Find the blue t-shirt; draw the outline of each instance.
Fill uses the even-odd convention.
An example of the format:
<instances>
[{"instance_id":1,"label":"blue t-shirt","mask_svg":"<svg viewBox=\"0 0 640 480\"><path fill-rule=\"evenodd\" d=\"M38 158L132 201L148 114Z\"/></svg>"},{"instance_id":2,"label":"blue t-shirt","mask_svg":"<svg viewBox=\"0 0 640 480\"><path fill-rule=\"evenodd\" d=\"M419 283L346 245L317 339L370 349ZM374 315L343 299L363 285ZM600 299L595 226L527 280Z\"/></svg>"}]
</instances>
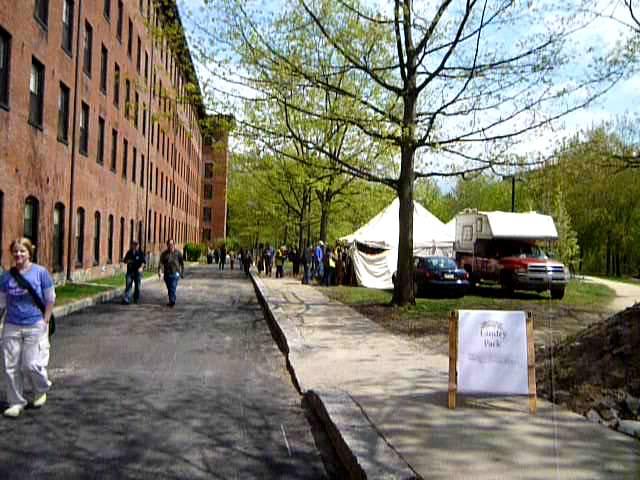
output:
<instances>
[{"instance_id":1,"label":"blue t-shirt","mask_svg":"<svg viewBox=\"0 0 640 480\"><path fill-rule=\"evenodd\" d=\"M9 271L6 271L0 278L0 290L6 297L7 313L6 322L17 325L24 326L32 325L40 321L44 316L34 301L28 290L21 288L17 283ZM30 283L45 305L48 303L45 300L45 291L54 288L54 286L51 276L45 268L33 263L27 272L22 272L22 276Z\"/></svg>"}]
</instances>

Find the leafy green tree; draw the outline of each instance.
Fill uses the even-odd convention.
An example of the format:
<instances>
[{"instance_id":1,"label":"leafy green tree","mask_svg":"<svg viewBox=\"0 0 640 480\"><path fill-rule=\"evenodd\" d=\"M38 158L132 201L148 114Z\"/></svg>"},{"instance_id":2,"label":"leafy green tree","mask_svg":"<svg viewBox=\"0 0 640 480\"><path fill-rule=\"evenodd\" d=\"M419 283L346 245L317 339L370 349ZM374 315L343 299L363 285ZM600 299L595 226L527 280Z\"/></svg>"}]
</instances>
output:
<instances>
[{"instance_id":1,"label":"leafy green tree","mask_svg":"<svg viewBox=\"0 0 640 480\"><path fill-rule=\"evenodd\" d=\"M580 248L578 242L577 234L571 224L571 218L565 206L564 197L563 192L559 191L556 194L554 209L554 216L555 222L558 232L558 241L556 247L559 258L574 274L577 270L579 260Z\"/></svg>"},{"instance_id":2,"label":"leafy green tree","mask_svg":"<svg viewBox=\"0 0 640 480\"><path fill-rule=\"evenodd\" d=\"M549 0L541 9L508 0L471 1L461 4L447 0L430 3L395 0L389 8L375 9L370 3L353 0L301 0L281 4L279 13L245 0L221 0L215 4L220 31L213 33L217 44L230 52L225 58L233 67L233 75L224 78L248 85L258 92L250 102L285 101L283 84L305 93L308 103L297 101L288 104L310 120L338 121L355 129L346 139L367 138L369 142L382 142L397 150L397 167L394 171L352 156L347 161L334 157L322 142L312 142L313 149L337 163L344 172L393 187L400 199L398 276L393 302L402 305L413 302L412 262L414 181L418 178L466 175L490 168L497 169L507 165L510 151L516 141L585 105L621 76L618 68L600 63L601 49L581 45L579 53L572 50L571 35L588 23L587 18ZM317 100L325 94L333 96L341 107L336 110ZM213 64L212 75L224 76L225 59ZM224 55L222 48L209 58ZM240 70L236 60L244 62Z\"/></svg>"}]
</instances>

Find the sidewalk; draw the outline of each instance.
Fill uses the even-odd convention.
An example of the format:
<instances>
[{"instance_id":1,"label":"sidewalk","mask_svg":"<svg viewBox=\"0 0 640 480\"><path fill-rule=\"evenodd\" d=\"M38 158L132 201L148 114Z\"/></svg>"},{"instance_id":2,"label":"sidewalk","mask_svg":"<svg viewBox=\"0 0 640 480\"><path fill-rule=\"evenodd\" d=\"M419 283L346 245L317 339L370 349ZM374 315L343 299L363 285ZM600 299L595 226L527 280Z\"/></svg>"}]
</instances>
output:
<instances>
[{"instance_id":1,"label":"sidewalk","mask_svg":"<svg viewBox=\"0 0 640 480\"><path fill-rule=\"evenodd\" d=\"M347 306L329 300L318 290L288 278L278 280L252 275L260 300L263 301L298 386L323 420L340 456L349 466L353 478L423 479L640 479L640 441L589 422L583 417L538 399L538 415L528 415L527 398L474 398L459 396L457 410L447 409L448 357L427 351L405 338L393 335Z\"/></svg>"}]
</instances>

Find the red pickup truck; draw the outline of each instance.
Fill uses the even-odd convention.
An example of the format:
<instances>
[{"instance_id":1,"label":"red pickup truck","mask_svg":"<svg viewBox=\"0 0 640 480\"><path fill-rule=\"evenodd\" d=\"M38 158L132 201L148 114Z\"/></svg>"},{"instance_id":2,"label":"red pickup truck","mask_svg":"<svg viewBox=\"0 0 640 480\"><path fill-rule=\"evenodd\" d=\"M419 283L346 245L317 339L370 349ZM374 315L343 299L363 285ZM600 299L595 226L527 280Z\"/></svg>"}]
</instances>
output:
<instances>
[{"instance_id":1,"label":"red pickup truck","mask_svg":"<svg viewBox=\"0 0 640 480\"><path fill-rule=\"evenodd\" d=\"M458 252L456 256L459 265L469 273L471 285L476 285L482 281L498 282L506 293L510 294L516 289L541 292L549 289L553 299L563 299L565 288L569 278L569 273L562 263L550 259L546 254L535 242L517 239L503 239L475 239L473 252Z\"/></svg>"}]
</instances>

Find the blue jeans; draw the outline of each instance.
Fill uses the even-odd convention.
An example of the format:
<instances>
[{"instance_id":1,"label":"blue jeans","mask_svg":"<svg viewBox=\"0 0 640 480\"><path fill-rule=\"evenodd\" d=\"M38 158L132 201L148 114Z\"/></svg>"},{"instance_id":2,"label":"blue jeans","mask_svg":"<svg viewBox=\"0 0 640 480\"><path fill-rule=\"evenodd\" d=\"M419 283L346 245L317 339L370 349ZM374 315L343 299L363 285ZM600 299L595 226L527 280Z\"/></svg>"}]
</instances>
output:
<instances>
[{"instance_id":1,"label":"blue jeans","mask_svg":"<svg viewBox=\"0 0 640 480\"><path fill-rule=\"evenodd\" d=\"M131 299L131 292L132 284L134 287L133 300L136 304L139 301L140 291L141 275L139 271L134 272L126 274L126 285L124 295L124 303L130 303Z\"/></svg>"},{"instance_id":2,"label":"blue jeans","mask_svg":"<svg viewBox=\"0 0 640 480\"><path fill-rule=\"evenodd\" d=\"M169 303L174 304L176 303L176 292L178 284L179 278L179 273L175 273L170 275L165 275L164 280L168 291Z\"/></svg>"}]
</instances>

